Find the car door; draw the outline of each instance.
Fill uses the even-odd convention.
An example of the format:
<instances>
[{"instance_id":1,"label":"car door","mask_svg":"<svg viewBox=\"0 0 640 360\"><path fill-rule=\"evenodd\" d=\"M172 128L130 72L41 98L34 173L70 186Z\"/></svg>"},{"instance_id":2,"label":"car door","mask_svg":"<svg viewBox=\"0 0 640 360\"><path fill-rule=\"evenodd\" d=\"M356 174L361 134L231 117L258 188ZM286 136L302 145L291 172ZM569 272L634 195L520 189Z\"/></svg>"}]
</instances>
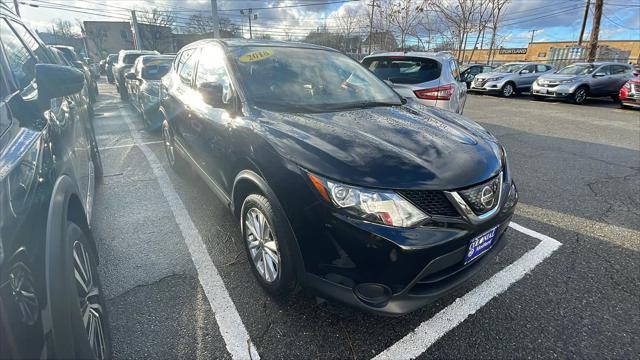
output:
<instances>
[{"instance_id":1,"label":"car door","mask_svg":"<svg viewBox=\"0 0 640 360\"><path fill-rule=\"evenodd\" d=\"M609 90L611 94L617 94L622 86L631 78L631 70L629 66L623 65L611 65L612 69L612 78L610 84Z\"/></svg>"},{"instance_id":2,"label":"car door","mask_svg":"<svg viewBox=\"0 0 640 360\"><path fill-rule=\"evenodd\" d=\"M466 84L462 81L459 69L457 62L452 58L449 62L450 69L453 79L455 79L455 83L453 87L453 92L451 96L451 105L450 110L460 114L463 112L464 106L466 102L467 92L467 88Z\"/></svg>"},{"instance_id":3,"label":"car door","mask_svg":"<svg viewBox=\"0 0 640 360\"><path fill-rule=\"evenodd\" d=\"M590 89L590 95L597 96L606 95L609 91L611 79L611 65L603 65L593 73L592 78Z\"/></svg>"},{"instance_id":4,"label":"car door","mask_svg":"<svg viewBox=\"0 0 640 360\"><path fill-rule=\"evenodd\" d=\"M131 100L134 105L138 111L143 111L143 109L140 98L140 87L143 82L142 77L142 72L144 65L141 59L137 58L135 67L132 70L137 78L135 80L131 80L130 85L131 83L130 92Z\"/></svg>"},{"instance_id":5,"label":"car door","mask_svg":"<svg viewBox=\"0 0 640 360\"><path fill-rule=\"evenodd\" d=\"M535 73L536 65L531 64L524 67L519 71L519 75L517 78L517 87L521 89L526 89L530 88L532 84L539 75Z\"/></svg>"},{"instance_id":6,"label":"car door","mask_svg":"<svg viewBox=\"0 0 640 360\"><path fill-rule=\"evenodd\" d=\"M202 160L203 169L216 184L223 189L229 189L233 179L229 179L224 175L228 173L228 140L230 133L232 119L227 109L233 93L230 78L225 65L223 50L217 46L206 46L201 52L195 79L195 89L201 89L214 84L222 87L222 103L217 106L213 106L203 101L194 102L191 112L191 126L198 131L198 136L194 138L194 149L198 158Z\"/></svg>"},{"instance_id":7,"label":"car door","mask_svg":"<svg viewBox=\"0 0 640 360\"><path fill-rule=\"evenodd\" d=\"M199 48L192 48L184 51L181 56L177 71L177 75L173 82L172 96L175 96L175 107L173 110L174 126L179 144L183 146L189 156L200 166L202 165L201 159L196 158L194 148L197 144L197 138L200 128L194 127L191 121L192 116L191 111L194 103L199 96L193 87L193 80L198 60Z\"/></svg>"}]
</instances>

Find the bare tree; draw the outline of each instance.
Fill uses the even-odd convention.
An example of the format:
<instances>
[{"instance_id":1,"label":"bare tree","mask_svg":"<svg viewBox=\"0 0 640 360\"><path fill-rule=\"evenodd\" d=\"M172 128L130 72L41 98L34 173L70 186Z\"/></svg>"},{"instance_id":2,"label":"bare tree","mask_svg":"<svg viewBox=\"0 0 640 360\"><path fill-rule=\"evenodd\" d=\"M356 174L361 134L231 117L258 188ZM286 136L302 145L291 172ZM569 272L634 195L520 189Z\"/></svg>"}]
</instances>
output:
<instances>
[{"instance_id":1,"label":"bare tree","mask_svg":"<svg viewBox=\"0 0 640 360\"><path fill-rule=\"evenodd\" d=\"M214 31L213 20L211 16L205 16L198 14L194 15L190 15L188 23L187 32L192 33L209 33Z\"/></svg>"},{"instance_id":2,"label":"bare tree","mask_svg":"<svg viewBox=\"0 0 640 360\"><path fill-rule=\"evenodd\" d=\"M53 32L56 36L68 39L76 39L80 37L80 34L75 30L72 22L68 20L56 19L53 26Z\"/></svg>"},{"instance_id":3,"label":"bare tree","mask_svg":"<svg viewBox=\"0 0 640 360\"><path fill-rule=\"evenodd\" d=\"M97 54L99 58L103 58L108 54L104 48L105 42L107 38L108 32L107 28L103 25L99 25L87 31L87 36L89 40L93 43L96 49Z\"/></svg>"},{"instance_id":4,"label":"bare tree","mask_svg":"<svg viewBox=\"0 0 640 360\"><path fill-rule=\"evenodd\" d=\"M351 7L346 7L343 11L337 12L331 19L336 23L339 35L342 37L342 50L346 52L351 52L351 46L354 35L355 32L364 26L363 15L358 10Z\"/></svg>"},{"instance_id":5,"label":"bare tree","mask_svg":"<svg viewBox=\"0 0 640 360\"><path fill-rule=\"evenodd\" d=\"M492 34L490 44L489 52L487 58L487 64L493 61L492 58L492 54L495 50L496 44L496 37L498 26L500 21L500 17L501 13L504 8L511 0L489 0L490 5L491 9L490 24Z\"/></svg>"},{"instance_id":6,"label":"bare tree","mask_svg":"<svg viewBox=\"0 0 640 360\"><path fill-rule=\"evenodd\" d=\"M143 47L152 50L165 51L171 48L171 38L172 28L175 22L174 16L168 12L151 9L153 10L140 13L139 20L139 25Z\"/></svg>"},{"instance_id":7,"label":"bare tree","mask_svg":"<svg viewBox=\"0 0 640 360\"><path fill-rule=\"evenodd\" d=\"M449 25L449 31L453 37L457 39L457 58L459 62L463 56L463 49L466 45L469 32L474 29L473 23L473 19L476 15L483 0L454 0L441 2L433 0L428 2L428 7L437 13L443 21Z\"/></svg>"},{"instance_id":8,"label":"bare tree","mask_svg":"<svg viewBox=\"0 0 640 360\"><path fill-rule=\"evenodd\" d=\"M479 4L476 12L474 15L473 21L476 26L476 39L469 58L467 62L472 62L473 57L481 34L486 28L491 18L490 5L492 0L479 0Z\"/></svg>"},{"instance_id":9,"label":"bare tree","mask_svg":"<svg viewBox=\"0 0 640 360\"><path fill-rule=\"evenodd\" d=\"M416 27L422 17L424 7L421 5L416 5L415 0L398 0L391 2L389 17L390 22L393 28L394 28L398 31L400 38L400 45L402 50L404 50L407 36L411 34L415 34Z\"/></svg>"}]
</instances>

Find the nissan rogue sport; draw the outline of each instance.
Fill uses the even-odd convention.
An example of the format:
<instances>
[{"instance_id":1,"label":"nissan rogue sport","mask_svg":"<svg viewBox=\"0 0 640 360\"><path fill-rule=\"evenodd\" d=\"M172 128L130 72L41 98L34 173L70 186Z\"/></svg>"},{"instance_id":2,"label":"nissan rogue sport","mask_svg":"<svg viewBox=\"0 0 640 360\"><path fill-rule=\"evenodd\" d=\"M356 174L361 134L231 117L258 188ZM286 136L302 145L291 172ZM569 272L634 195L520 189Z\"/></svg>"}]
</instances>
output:
<instances>
[{"instance_id":1,"label":"nissan rogue sport","mask_svg":"<svg viewBox=\"0 0 640 360\"><path fill-rule=\"evenodd\" d=\"M334 50L312 45L270 41L230 40L202 40L184 47L177 55L170 72L162 78L161 101L163 143L169 164L180 174L192 168L239 218L249 264L258 281L270 294L283 297L299 285L332 299L375 313L397 315L412 311L438 298L479 271L506 244L503 236L513 214L517 196L505 150L493 136L473 121L449 111L407 102L384 82L354 60Z\"/></svg>"}]
</instances>

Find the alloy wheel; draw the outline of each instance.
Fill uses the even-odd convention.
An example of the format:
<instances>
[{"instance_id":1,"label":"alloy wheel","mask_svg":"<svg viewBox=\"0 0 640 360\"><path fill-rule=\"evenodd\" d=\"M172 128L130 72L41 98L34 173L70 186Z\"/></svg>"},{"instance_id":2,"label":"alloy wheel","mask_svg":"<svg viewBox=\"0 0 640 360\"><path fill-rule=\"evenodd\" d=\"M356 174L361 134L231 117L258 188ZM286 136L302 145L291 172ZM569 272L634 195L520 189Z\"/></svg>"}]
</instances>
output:
<instances>
[{"instance_id":1,"label":"alloy wheel","mask_svg":"<svg viewBox=\"0 0 640 360\"><path fill-rule=\"evenodd\" d=\"M583 103L586 99L587 95L586 90L583 88L579 88L581 89L576 90L575 97L574 95L575 101L575 102L579 104Z\"/></svg>"},{"instance_id":2,"label":"alloy wheel","mask_svg":"<svg viewBox=\"0 0 640 360\"><path fill-rule=\"evenodd\" d=\"M169 126L165 123L162 128L162 134L164 146L167 158L169 162L172 167L175 163L175 151L173 143L173 140L171 136Z\"/></svg>"},{"instance_id":3,"label":"alloy wheel","mask_svg":"<svg viewBox=\"0 0 640 360\"><path fill-rule=\"evenodd\" d=\"M104 323L104 310L101 304L100 294L100 290L93 273L91 259L82 242L76 240L73 245L73 257L74 275L79 301L80 311L90 345L97 359L104 359L106 354L106 345Z\"/></svg>"},{"instance_id":4,"label":"alloy wheel","mask_svg":"<svg viewBox=\"0 0 640 360\"><path fill-rule=\"evenodd\" d=\"M503 89L503 94L505 97L509 97L513 95L514 91L513 86L510 84L506 84Z\"/></svg>"},{"instance_id":5,"label":"alloy wheel","mask_svg":"<svg viewBox=\"0 0 640 360\"><path fill-rule=\"evenodd\" d=\"M264 214L256 208L251 208L245 213L244 225L246 228L245 237L253 264L260 275L267 283L272 283L278 279L280 267L280 256L277 243L272 230Z\"/></svg>"},{"instance_id":6,"label":"alloy wheel","mask_svg":"<svg viewBox=\"0 0 640 360\"><path fill-rule=\"evenodd\" d=\"M19 262L12 267L9 274L9 286L10 284L12 294L20 312L21 320L28 325L32 325L38 320L39 314L39 304L30 270L23 263Z\"/></svg>"}]
</instances>

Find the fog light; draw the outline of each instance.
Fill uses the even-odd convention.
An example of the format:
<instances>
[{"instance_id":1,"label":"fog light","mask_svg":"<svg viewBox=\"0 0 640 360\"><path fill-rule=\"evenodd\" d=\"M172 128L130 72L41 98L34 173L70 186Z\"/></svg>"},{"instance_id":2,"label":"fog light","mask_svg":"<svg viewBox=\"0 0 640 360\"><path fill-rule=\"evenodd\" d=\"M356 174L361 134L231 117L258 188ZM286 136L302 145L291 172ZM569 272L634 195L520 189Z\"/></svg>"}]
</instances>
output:
<instances>
[{"instance_id":1,"label":"fog light","mask_svg":"<svg viewBox=\"0 0 640 360\"><path fill-rule=\"evenodd\" d=\"M354 289L354 293L360 300L369 305L379 307L385 306L392 294L390 288L386 286L381 284L371 283L365 283L357 285Z\"/></svg>"}]
</instances>

